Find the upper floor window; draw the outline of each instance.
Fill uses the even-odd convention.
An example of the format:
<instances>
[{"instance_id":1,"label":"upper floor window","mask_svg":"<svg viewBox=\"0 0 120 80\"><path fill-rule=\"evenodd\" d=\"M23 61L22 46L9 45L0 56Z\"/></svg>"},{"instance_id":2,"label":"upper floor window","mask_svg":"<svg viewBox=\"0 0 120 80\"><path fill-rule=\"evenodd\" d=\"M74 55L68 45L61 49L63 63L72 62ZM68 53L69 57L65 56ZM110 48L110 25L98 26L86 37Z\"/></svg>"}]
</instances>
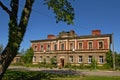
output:
<instances>
[{"instance_id":1,"label":"upper floor window","mask_svg":"<svg viewBox=\"0 0 120 80\"><path fill-rule=\"evenodd\" d=\"M88 56L88 63L92 63L92 56Z\"/></svg>"},{"instance_id":2,"label":"upper floor window","mask_svg":"<svg viewBox=\"0 0 120 80\"><path fill-rule=\"evenodd\" d=\"M83 45L84 44L80 43L78 45L79 49L82 49Z\"/></svg>"},{"instance_id":3,"label":"upper floor window","mask_svg":"<svg viewBox=\"0 0 120 80\"><path fill-rule=\"evenodd\" d=\"M82 63L83 59L82 56L79 56L78 61L78 63Z\"/></svg>"},{"instance_id":4,"label":"upper floor window","mask_svg":"<svg viewBox=\"0 0 120 80\"><path fill-rule=\"evenodd\" d=\"M104 56L99 56L99 63L103 64L102 63L104 62L103 57Z\"/></svg>"},{"instance_id":5,"label":"upper floor window","mask_svg":"<svg viewBox=\"0 0 120 80\"><path fill-rule=\"evenodd\" d=\"M50 51L50 44L47 45L47 50Z\"/></svg>"},{"instance_id":6,"label":"upper floor window","mask_svg":"<svg viewBox=\"0 0 120 80\"><path fill-rule=\"evenodd\" d=\"M41 45L40 48L41 51L43 51L43 45Z\"/></svg>"},{"instance_id":7,"label":"upper floor window","mask_svg":"<svg viewBox=\"0 0 120 80\"><path fill-rule=\"evenodd\" d=\"M92 46L92 42L88 42L88 48L91 49L92 49L93 45Z\"/></svg>"},{"instance_id":8,"label":"upper floor window","mask_svg":"<svg viewBox=\"0 0 120 80\"><path fill-rule=\"evenodd\" d=\"M34 46L34 51L37 51L37 46Z\"/></svg>"},{"instance_id":9,"label":"upper floor window","mask_svg":"<svg viewBox=\"0 0 120 80\"><path fill-rule=\"evenodd\" d=\"M61 45L61 50L65 50L65 47L63 43Z\"/></svg>"},{"instance_id":10,"label":"upper floor window","mask_svg":"<svg viewBox=\"0 0 120 80\"><path fill-rule=\"evenodd\" d=\"M99 43L99 49L103 49L103 42L101 40Z\"/></svg>"},{"instance_id":11,"label":"upper floor window","mask_svg":"<svg viewBox=\"0 0 120 80\"><path fill-rule=\"evenodd\" d=\"M70 43L70 49L71 51L74 47L74 43Z\"/></svg>"},{"instance_id":12,"label":"upper floor window","mask_svg":"<svg viewBox=\"0 0 120 80\"><path fill-rule=\"evenodd\" d=\"M54 44L54 50L57 50L57 44Z\"/></svg>"}]
</instances>

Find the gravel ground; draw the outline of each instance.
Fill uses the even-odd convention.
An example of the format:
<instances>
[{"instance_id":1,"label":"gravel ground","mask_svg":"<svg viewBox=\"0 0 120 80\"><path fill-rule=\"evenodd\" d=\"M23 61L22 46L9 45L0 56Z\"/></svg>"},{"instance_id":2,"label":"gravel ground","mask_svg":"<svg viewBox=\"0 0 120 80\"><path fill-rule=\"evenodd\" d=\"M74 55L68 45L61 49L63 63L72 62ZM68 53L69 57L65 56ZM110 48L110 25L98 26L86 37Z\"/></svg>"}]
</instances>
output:
<instances>
[{"instance_id":1,"label":"gravel ground","mask_svg":"<svg viewBox=\"0 0 120 80\"><path fill-rule=\"evenodd\" d=\"M20 67L9 67L9 69L16 70L21 70L34 71L39 71L51 73L58 74L71 75L77 75L84 76L88 75L101 76L120 76L120 71L105 71L101 70L103 71L99 70L92 70L94 71L86 70L74 70L60 69L56 69L58 68L52 69L50 69L46 68L48 69L42 68L34 68Z\"/></svg>"}]
</instances>

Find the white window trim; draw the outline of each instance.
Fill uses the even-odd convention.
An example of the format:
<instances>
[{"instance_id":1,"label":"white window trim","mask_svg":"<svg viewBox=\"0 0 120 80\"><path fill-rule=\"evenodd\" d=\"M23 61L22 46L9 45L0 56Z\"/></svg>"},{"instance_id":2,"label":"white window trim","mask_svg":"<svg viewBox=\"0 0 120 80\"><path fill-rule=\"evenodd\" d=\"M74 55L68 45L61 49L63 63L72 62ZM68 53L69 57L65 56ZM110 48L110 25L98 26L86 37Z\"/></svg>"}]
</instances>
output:
<instances>
[{"instance_id":1,"label":"white window trim","mask_svg":"<svg viewBox=\"0 0 120 80\"><path fill-rule=\"evenodd\" d=\"M92 63L92 58L90 58L89 59L89 55L88 57L88 63L91 63ZM91 62L90 61L90 59L91 59Z\"/></svg>"},{"instance_id":2,"label":"white window trim","mask_svg":"<svg viewBox=\"0 0 120 80\"><path fill-rule=\"evenodd\" d=\"M92 44L92 48L90 48L93 49L93 41L92 41L88 41L87 46L88 49L90 49L89 47L89 43L91 42Z\"/></svg>"},{"instance_id":3,"label":"white window trim","mask_svg":"<svg viewBox=\"0 0 120 80\"><path fill-rule=\"evenodd\" d=\"M78 42L78 47L79 50L83 49L83 42ZM82 47L81 49L79 44L82 43Z\"/></svg>"},{"instance_id":4,"label":"white window trim","mask_svg":"<svg viewBox=\"0 0 120 80\"><path fill-rule=\"evenodd\" d=\"M98 49L100 49L99 47L99 42L102 42L103 44L103 48L100 48L103 49L104 49L104 42L105 41L102 40L98 41Z\"/></svg>"}]
</instances>

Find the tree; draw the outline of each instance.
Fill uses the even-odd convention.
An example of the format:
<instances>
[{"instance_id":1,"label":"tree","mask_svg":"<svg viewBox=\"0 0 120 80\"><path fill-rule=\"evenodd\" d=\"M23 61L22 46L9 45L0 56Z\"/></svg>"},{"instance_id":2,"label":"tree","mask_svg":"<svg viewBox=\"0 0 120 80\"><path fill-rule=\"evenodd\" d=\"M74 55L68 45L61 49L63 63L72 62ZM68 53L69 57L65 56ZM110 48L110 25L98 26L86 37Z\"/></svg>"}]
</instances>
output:
<instances>
[{"instance_id":1,"label":"tree","mask_svg":"<svg viewBox=\"0 0 120 80\"><path fill-rule=\"evenodd\" d=\"M117 69L120 69L120 53L115 52L115 65Z\"/></svg>"},{"instance_id":2,"label":"tree","mask_svg":"<svg viewBox=\"0 0 120 80\"><path fill-rule=\"evenodd\" d=\"M106 61L109 67L113 67L113 62L112 51L110 49L106 54Z\"/></svg>"},{"instance_id":3,"label":"tree","mask_svg":"<svg viewBox=\"0 0 120 80\"><path fill-rule=\"evenodd\" d=\"M0 6L9 16L9 21L8 25L9 27L9 31L8 42L5 48L0 56L0 60L2 63L0 69L0 78L1 80L5 72L15 56L16 56L19 49L20 45L22 41L27 28L27 26L30 16L32 10L33 4L35 0L25 0L25 3L20 17L20 20L18 20L18 13L20 5L19 4L19 0L8 0L10 1L9 5L11 6L7 6L0 0ZM73 23L74 15L74 10L71 5L67 0L44 0L45 3L44 4L48 5L48 8L53 10L54 14L55 12L56 22L62 21L68 23L66 24L71 24ZM14 39L13 37L14 35Z\"/></svg>"},{"instance_id":4,"label":"tree","mask_svg":"<svg viewBox=\"0 0 120 80\"><path fill-rule=\"evenodd\" d=\"M3 49L3 45L1 43L0 45L0 55L2 53Z\"/></svg>"},{"instance_id":5,"label":"tree","mask_svg":"<svg viewBox=\"0 0 120 80\"><path fill-rule=\"evenodd\" d=\"M32 48L31 48L27 49L27 51L25 53L24 55L23 53L22 60L25 64L26 63L32 63L32 60L34 53Z\"/></svg>"}]
</instances>

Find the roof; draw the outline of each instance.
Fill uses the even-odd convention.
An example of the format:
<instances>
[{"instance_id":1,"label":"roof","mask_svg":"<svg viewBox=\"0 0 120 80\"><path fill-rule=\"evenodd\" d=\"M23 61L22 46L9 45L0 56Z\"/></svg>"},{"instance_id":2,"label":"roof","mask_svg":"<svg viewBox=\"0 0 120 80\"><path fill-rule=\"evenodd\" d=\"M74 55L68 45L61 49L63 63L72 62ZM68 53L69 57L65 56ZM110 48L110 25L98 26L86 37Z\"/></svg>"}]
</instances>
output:
<instances>
[{"instance_id":1,"label":"roof","mask_svg":"<svg viewBox=\"0 0 120 80\"><path fill-rule=\"evenodd\" d=\"M57 37L56 39L41 39L41 40L31 40L31 43L33 43L33 42L45 42L45 41L65 40L65 39L87 39L88 38L110 37L110 40L112 40L112 34L100 34L100 35L85 35L85 36L68 36L68 37ZM111 41L110 42L111 42Z\"/></svg>"}]
</instances>

